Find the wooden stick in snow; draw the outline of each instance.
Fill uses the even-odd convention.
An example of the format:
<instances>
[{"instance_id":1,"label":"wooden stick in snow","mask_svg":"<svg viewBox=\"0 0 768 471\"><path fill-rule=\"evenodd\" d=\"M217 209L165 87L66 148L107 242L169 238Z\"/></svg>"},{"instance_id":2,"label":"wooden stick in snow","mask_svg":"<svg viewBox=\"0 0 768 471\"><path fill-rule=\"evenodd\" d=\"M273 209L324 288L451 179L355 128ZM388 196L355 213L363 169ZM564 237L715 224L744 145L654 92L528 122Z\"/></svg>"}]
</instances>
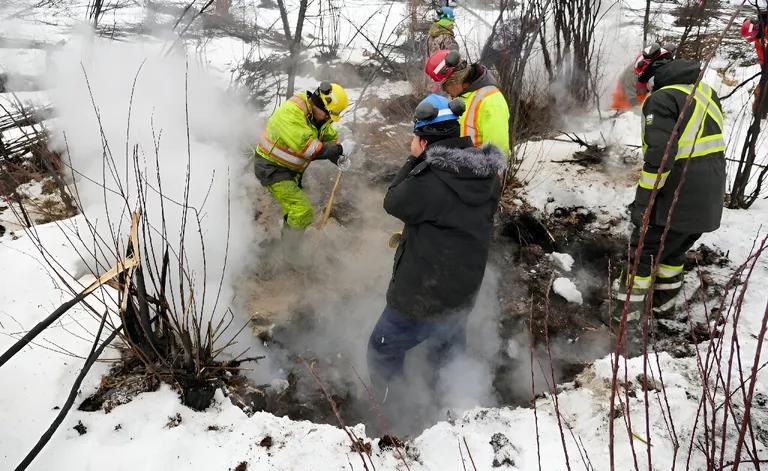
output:
<instances>
[{"instance_id":1,"label":"wooden stick in snow","mask_svg":"<svg viewBox=\"0 0 768 471\"><path fill-rule=\"evenodd\" d=\"M2 366L44 330L66 313L70 309L77 304L85 299L91 293L104 284L126 271L135 269L140 263L139 254L136 250L131 257L120 261L107 272L72 299L63 304L47 317L36 325L6 351L0 357L0 368ZM138 218L136 215L132 224L132 235L136 230L134 226L138 224Z\"/></svg>"}]
</instances>

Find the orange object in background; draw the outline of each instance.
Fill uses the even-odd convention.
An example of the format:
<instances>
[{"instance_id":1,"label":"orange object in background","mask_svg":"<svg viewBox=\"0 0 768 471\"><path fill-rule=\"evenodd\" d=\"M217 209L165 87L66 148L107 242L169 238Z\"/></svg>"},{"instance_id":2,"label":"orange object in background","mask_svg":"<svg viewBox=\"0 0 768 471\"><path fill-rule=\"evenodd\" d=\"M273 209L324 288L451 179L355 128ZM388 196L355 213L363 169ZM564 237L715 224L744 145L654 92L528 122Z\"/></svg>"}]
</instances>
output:
<instances>
[{"instance_id":1,"label":"orange object in background","mask_svg":"<svg viewBox=\"0 0 768 471\"><path fill-rule=\"evenodd\" d=\"M626 111L634 107L642 104L648 92L648 85L644 83L638 82L638 77L635 71L635 64L633 63L624 69L618 79L612 97L611 109L621 112Z\"/></svg>"},{"instance_id":2,"label":"orange object in background","mask_svg":"<svg viewBox=\"0 0 768 471\"><path fill-rule=\"evenodd\" d=\"M759 16L756 20L748 19L744 20L741 29L741 35L750 43L754 43L758 61L759 64L764 67L765 63L765 52L768 45L768 12L760 12ZM754 91L752 110L754 116L764 119L768 116L768 100L761 100L761 87L765 87L764 82L762 78Z\"/></svg>"},{"instance_id":3,"label":"orange object in background","mask_svg":"<svg viewBox=\"0 0 768 471\"><path fill-rule=\"evenodd\" d=\"M612 100L611 109L621 112L629 110L632 107L621 83L617 83L612 96Z\"/></svg>"},{"instance_id":4,"label":"orange object in background","mask_svg":"<svg viewBox=\"0 0 768 471\"><path fill-rule=\"evenodd\" d=\"M612 98L611 109L621 112L628 111L633 107L642 104L648 93L639 93L635 90L630 91L631 95L628 96L627 90L625 86L622 82L618 82L613 92ZM633 99L629 98L634 95Z\"/></svg>"}]
</instances>

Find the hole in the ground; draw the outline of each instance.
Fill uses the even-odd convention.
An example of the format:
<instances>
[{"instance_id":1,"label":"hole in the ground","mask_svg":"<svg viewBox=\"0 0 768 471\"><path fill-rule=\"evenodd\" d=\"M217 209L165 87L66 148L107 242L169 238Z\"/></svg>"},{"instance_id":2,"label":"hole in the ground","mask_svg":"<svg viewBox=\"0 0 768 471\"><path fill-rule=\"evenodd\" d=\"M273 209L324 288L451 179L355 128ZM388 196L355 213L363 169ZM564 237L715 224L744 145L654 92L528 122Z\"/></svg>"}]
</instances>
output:
<instances>
[{"instance_id":1,"label":"hole in the ground","mask_svg":"<svg viewBox=\"0 0 768 471\"><path fill-rule=\"evenodd\" d=\"M625 250L627 240L593 226L597 216L581 208L562 208L546 219L532 211L501 216L491 250L491 264L499 269L496 297L500 300L499 320L489 323L499 338L485 365L469 364L454 377L455 382L467 382L467 372L479 366L487 368L490 373L482 381L493 397L481 405L529 405L532 395L549 389L553 375L556 384L572 381L588 364L610 351L610 335L600 319L608 291L608 265L618 266ZM316 306L309 302L291 304L272 328L262 330L261 340L266 342L271 358L281 358L282 376L266 385L254 384L239 374L223 375L215 386L223 386L231 401L248 412L265 411L295 419L338 425L331 403L337 408L347 424L366 423L369 436L385 434L379 426L380 410L369 398L356 374L366 375L352 366L365 363L365 343L370 331L351 331L342 335L357 336L360 348L345 347L357 353L332 355L318 351L319 342L334 344L345 327L328 321L323 311L349 309L359 295L338 293L332 305ZM414 411L403 408L400 414L406 425L390 423L389 432L402 436L414 436L437 421L449 419L444 410ZM572 304L549 290L554 275L572 279L583 295L583 304ZM680 322L663 322L658 328L659 335L679 344L681 338L690 341L690 334ZM723 263L723 256L701 246L690 260L698 265ZM548 254L556 250L571 255L575 261L570 273L557 264ZM327 397L301 359L313 364L329 392ZM122 403L124 397L107 393L108 405ZM89 410L106 406L96 400L84 407ZM273 322L264 318L261 327ZM405 396L404 403L417 398ZM530 383L533 371L535 386ZM437 404L439 396L430 399ZM534 359L531 365L531 347ZM465 403L467 407L479 404Z\"/></svg>"},{"instance_id":2,"label":"hole in the ground","mask_svg":"<svg viewBox=\"0 0 768 471\"><path fill-rule=\"evenodd\" d=\"M572 381L587 365L611 351L611 338L603 317L609 289L608 268L620 266L628 240L596 226L597 216L585 208L557 208L547 219L532 211L503 216L500 220L492 247L491 263L501 268L497 296L502 301L498 328L500 342L497 354L488 362L492 369L487 380L498 405L530 405L531 394L549 390L553 376L556 384ZM312 308L294 310L292 319L272 331L271 341L289 357L300 355L316 361L324 379L334 392L332 399L348 423L367 423L369 432L378 433L378 412L351 370L352 360L341 358L319 357L307 350L308 336L317 335L318 315ZM321 393L314 380L300 363L295 361L290 386L280 398L272 412L295 418L337 424L337 420L326 397ZM571 303L551 291L551 280L558 275L572 279L583 296L583 304ZM447 419L443 416L408 417L408 428L391 425L395 433L416 434L436 421ZM566 253L575 258L571 272L563 270L547 255L556 251ZM687 333L675 330L672 326L659 327L658 336L672 339L687 338ZM699 259L708 261L717 258L704 253ZM530 379L532 367L536 386L532 388ZM534 360L531 366L531 337ZM357 333L367 338L368 332Z\"/></svg>"},{"instance_id":3,"label":"hole in the ground","mask_svg":"<svg viewBox=\"0 0 768 471\"><path fill-rule=\"evenodd\" d=\"M607 292L609 259L617 264L626 242L606 232L585 230L597 217L583 208L558 208L550 218L542 219L532 211L501 217L492 248L491 263L501 269L497 297L502 300L498 332L499 339L498 352L488 359L489 376L486 380L498 405L528 405L531 399L529 333L533 333L537 392L547 389L550 374L554 374L556 382L571 381L588 363L608 352L607 333L598 316ZM369 426L369 431L379 432L377 412L351 368L354 361L341 357L331 357L313 352L308 346L314 344L312 337L323 337L322 315L310 305L293 307L289 317L261 337L270 344L273 354L285 355L290 386L267 401L269 411L294 418L333 424L338 423L328 401L298 357L317 362L318 370L333 392L331 399L348 423L364 422ZM547 254L556 251L568 252L575 260L573 271L562 275L573 278L584 295L583 305L575 305L549 292L551 279L558 268ZM411 416L407 428L392 427L396 433L415 434L446 416L426 415L420 423ZM552 358L551 371L544 343L545 331L549 335ZM355 334L367 338L368 332L359 332ZM529 328L528 323L533 312L533 325ZM363 347L358 354L365 355ZM543 366L546 374L539 372Z\"/></svg>"}]
</instances>

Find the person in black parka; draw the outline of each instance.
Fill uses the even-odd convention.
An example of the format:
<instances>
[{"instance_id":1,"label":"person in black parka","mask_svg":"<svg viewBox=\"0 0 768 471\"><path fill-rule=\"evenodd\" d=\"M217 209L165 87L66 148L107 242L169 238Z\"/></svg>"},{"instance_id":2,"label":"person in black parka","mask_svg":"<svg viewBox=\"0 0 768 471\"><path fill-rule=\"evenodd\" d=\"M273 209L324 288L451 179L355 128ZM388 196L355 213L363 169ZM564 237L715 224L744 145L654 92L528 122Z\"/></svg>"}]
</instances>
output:
<instances>
[{"instance_id":1,"label":"person in black parka","mask_svg":"<svg viewBox=\"0 0 768 471\"><path fill-rule=\"evenodd\" d=\"M473 306L482 281L488 256L494 214L497 209L501 188L499 175L507 165L504 154L494 146L475 148L471 139L459 136L458 118L464 110L464 102L431 94L420 103L415 112L416 120L410 156L391 184L384 200L384 210L405 223L395 255L393 271L387 294L387 304L370 337L368 349L369 372L377 395L384 396L389 383L403 374L403 364L406 352L424 341L428 342L428 358L435 374L448 360L465 346L465 329L468 315Z\"/></svg>"},{"instance_id":2,"label":"person in black parka","mask_svg":"<svg viewBox=\"0 0 768 471\"><path fill-rule=\"evenodd\" d=\"M654 187L659 188L651 210L648 228L633 284L628 288L629 276L625 277L618 290L615 317L619 314L624 302L627 290L631 291L628 321L638 321L645 309L646 295L651 288L653 264L658 261L653 288L653 310L656 315L665 316L672 311L683 281L683 267L685 254L704 233L716 230L720 225L723 209L726 181L723 128L723 114L719 99L714 90L702 81L696 86L701 66L700 62L666 57L649 64L649 72L653 79L653 92L643 103L643 132L644 164L631 208L631 219L635 226L630 241L630 256L633 257L639 242L643 216L650 203L650 197ZM656 260L665 227L668 231L661 257ZM695 92L693 99L683 115L684 105L691 92ZM672 132L682 113L682 117L677 136L673 139ZM668 158L662 167L662 160L670 141ZM675 203L675 191L683 182Z\"/></svg>"}]
</instances>

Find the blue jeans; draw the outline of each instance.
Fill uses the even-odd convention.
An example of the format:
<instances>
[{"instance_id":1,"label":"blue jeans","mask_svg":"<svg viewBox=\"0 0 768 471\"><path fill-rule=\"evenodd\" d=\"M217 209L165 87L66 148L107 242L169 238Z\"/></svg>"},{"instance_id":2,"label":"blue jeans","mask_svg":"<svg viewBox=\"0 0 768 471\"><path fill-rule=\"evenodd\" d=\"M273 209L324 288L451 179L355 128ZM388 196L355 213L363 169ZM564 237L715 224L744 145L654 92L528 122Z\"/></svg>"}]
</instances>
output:
<instances>
[{"instance_id":1,"label":"blue jeans","mask_svg":"<svg viewBox=\"0 0 768 471\"><path fill-rule=\"evenodd\" d=\"M429 321L422 321L409 318L388 306L386 306L369 339L367 358L369 372L375 391L381 393L392 380L402 379L404 375L404 363L406 352L427 340L428 351L427 358L434 377L430 379L430 383L435 384L439 370L455 356L466 349L466 329L468 310Z\"/></svg>"}]
</instances>

